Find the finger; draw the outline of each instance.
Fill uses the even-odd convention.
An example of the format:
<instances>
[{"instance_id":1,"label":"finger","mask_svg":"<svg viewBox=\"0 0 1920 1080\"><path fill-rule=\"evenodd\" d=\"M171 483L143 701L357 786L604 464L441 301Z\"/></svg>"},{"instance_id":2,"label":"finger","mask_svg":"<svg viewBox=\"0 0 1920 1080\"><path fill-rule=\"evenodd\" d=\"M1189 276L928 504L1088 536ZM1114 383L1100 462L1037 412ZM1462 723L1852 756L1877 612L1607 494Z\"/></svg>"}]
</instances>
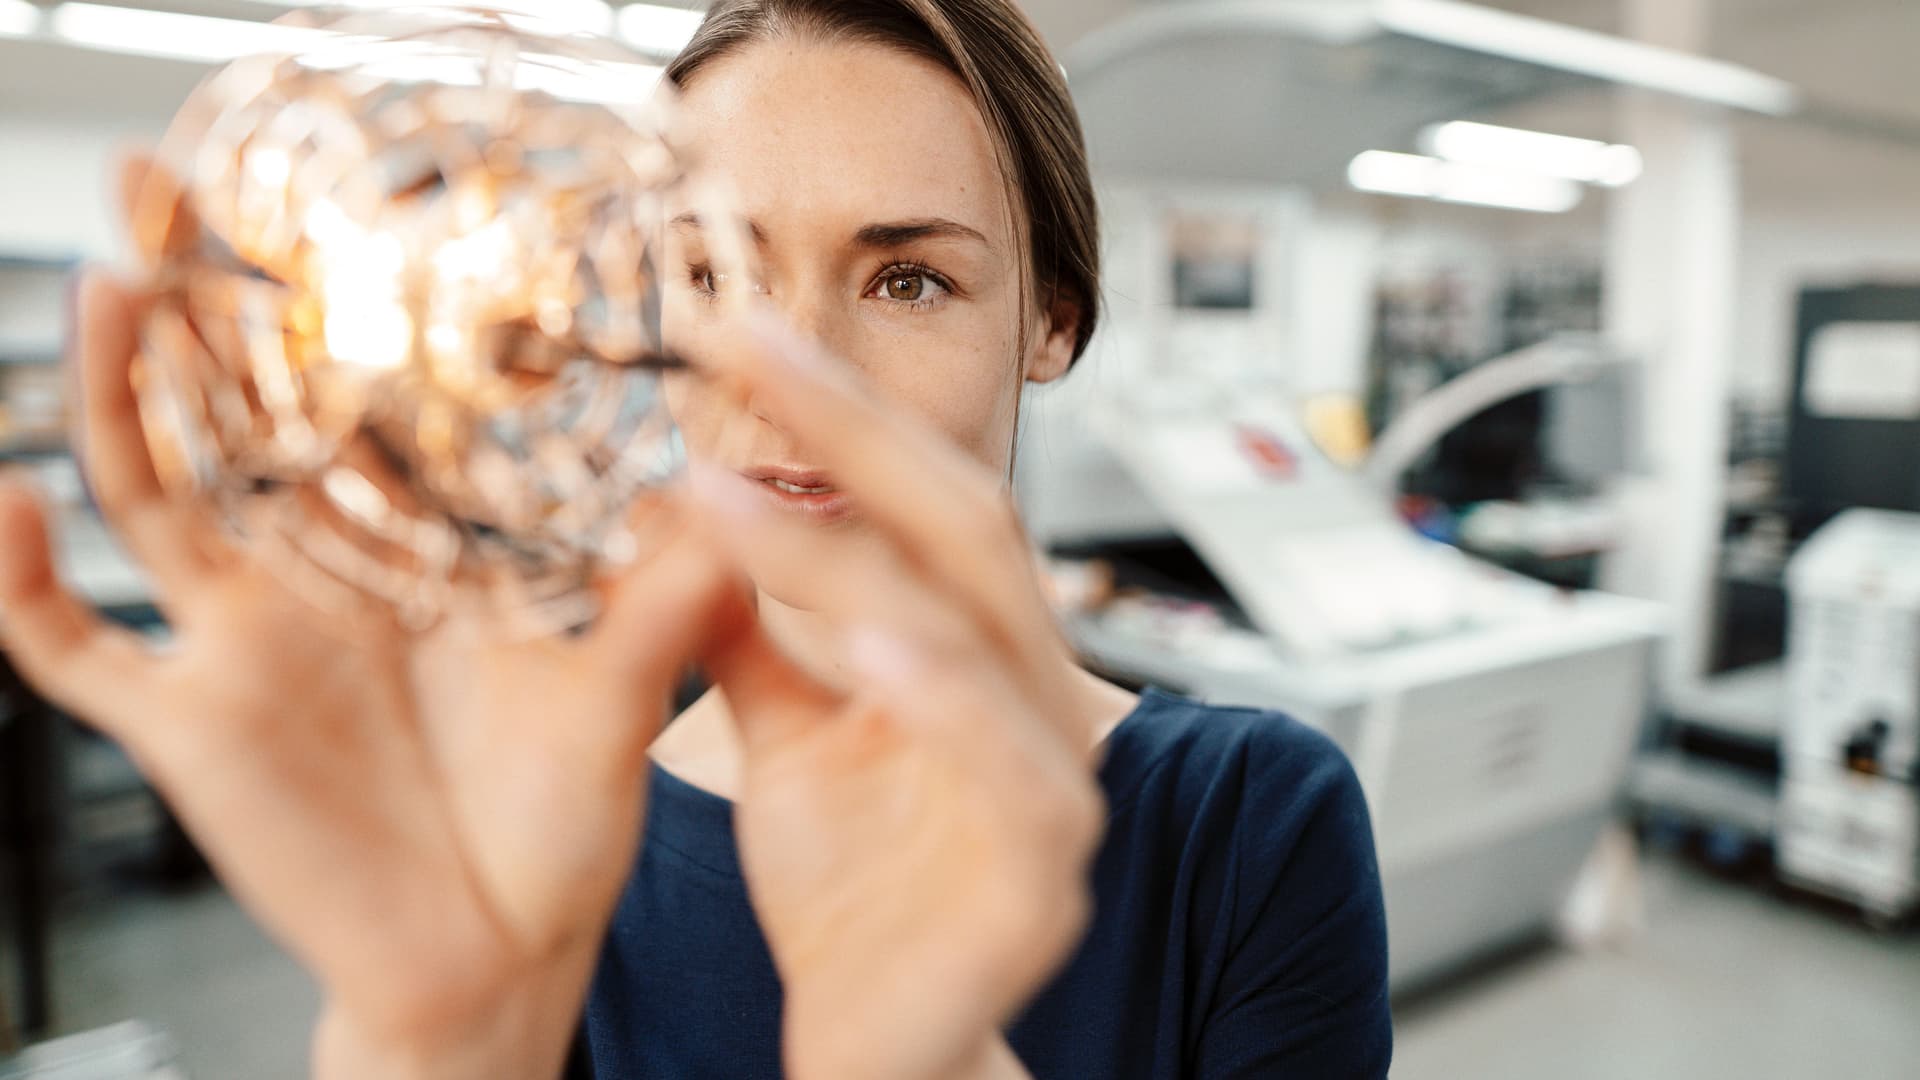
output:
<instances>
[{"instance_id":1,"label":"finger","mask_svg":"<svg viewBox=\"0 0 1920 1080\"><path fill-rule=\"evenodd\" d=\"M982 467L947 440L874 397L843 363L762 312L747 321L749 342L733 372L775 424L808 446L840 486L859 497L861 513L904 539L917 554L930 554L961 546L938 542L941 538L972 535L988 527L995 541L1004 540L997 504L1000 486Z\"/></svg>"},{"instance_id":2,"label":"finger","mask_svg":"<svg viewBox=\"0 0 1920 1080\"><path fill-rule=\"evenodd\" d=\"M586 647L599 651L608 663L629 667L638 677L652 681L674 680L696 663L717 679L724 675L740 693L760 698L778 688L794 692L818 690L779 666L770 666L763 681L756 682L741 658L752 655L774 660L763 650L752 585L710 527L686 505L684 494L656 495L649 512L648 537L633 566L604 587L604 613L587 639Z\"/></svg>"},{"instance_id":3,"label":"finger","mask_svg":"<svg viewBox=\"0 0 1920 1080\"><path fill-rule=\"evenodd\" d=\"M688 505L683 493L676 491L647 512L655 522L668 518L671 537L616 585L600 627L594 632L603 639L596 647L614 652L611 662L637 662L647 679L674 678L695 663L721 688L750 745L789 734L802 719L838 702L838 696L789 658L769 639L756 614L753 585L743 574L731 548L718 537L714 522Z\"/></svg>"},{"instance_id":4,"label":"finger","mask_svg":"<svg viewBox=\"0 0 1920 1080\"><path fill-rule=\"evenodd\" d=\"M682 509L666 494L644 497L644 511L631 514L634 549L624 564L595 583L603 609L590 631L579 640L578 649L598 654L607 664L629 671L634 677L654 681L678 679L698 649L698 632L706 620L730 600L729 594L742 588L720 564L702 554L688 539L689 521Z\"/></svg>"},{"instance_id":5,"label":"finger","mask_svg":"<svg viewBox=\"0 0 1920 1080\"><path fill-rule=\"evenodd\" d=\"M137 347L135 302L106 273L96 270L87 272L80 285L77 346L82 396L81 458L95 496L105 516L164 591L178 594L213 568L205 547L210 541L205 525L186 502L169 498L157 474L142 427L138 400L130 370Z\"/></svg>"},{"instance_id":6,"label":"finger","mask_svg":"<svg viewBox=\"0 0 1920 1080\"><path fill-rule=\"evenodd\" d=\"M1032 825L1039 830L1073 826L1098 810L1087 801L1098 801L1086 751L1086 734L1058 724L1034 721L1035 705L1032 696L1016 685L1004 667L963 662L964 658L934 654L890 628L871 624L853 627L847 638L847 657L875 701L896 720L895 726L940 741L943 758L967 766L984 787L1003 793L1008 807L1036 799L1041 812Z\"/></svg>"},{"instance_id":7,"label":"finger","mask_svg":"<svg viewBox=\"0 0 1920 1080\"><path fill-rule=\"evenodd\" d=\"M691 505L706 522L712 540L759 582L779 582L778 602L816 614L843 628L860 623L887 625L943 649L979 651L989 645L970 613L943 590L923 578L887 543L849 543L846 536L826 533L771 507L753 482L725 470L695 462L689 470Z\"/></svg>"},{"instance_id":8,"label":"finger","mask_svg":"<svg viewBox=\"0 0 1920 1080\"><path fill-rule=\"evenodd\" d=\"M1016 514L997 481L962 451L934 431L878 401L833 358L787 329L750 319L752 344L725 370L748 385L757 407L816 456L838 486L853 496L858 512L895 541L904 557L960 599L1017 663L1053 665L1065 652L1034 578L1030 554Z\"/></svg>"},{"instance_id":9,"label":"finger","mask_svg":"<svg viewBox=\"0 0 1920 1080\"><path fill-rule=\"evenodd\" d=\"M124 152L120 162L118 176L118 189L119 207L123 216L131 221L139 208L143 190L153 166L152 154L142 149Z\"/></svg>"},{"instance_id":10,"label":"finger","mask_svg":"<svg viewBox=\"0 0 1920 1080\"><path fill-rule=\"evenodd\" d=\"M734 613L722 632L714 635L699 662L723 695L746 754L751 758L803 735L836 711L846 699L829 689L778 646L751 610Z\"/></svg>"},{"instance_id":11,"label":"finger","mask_svg":"<svg viewBox=\"0 0 1920 1080\"><path fill-rule=\"evenodd\" d=\"M853 549L767 507L751 483L729 473L696 466L693 505L708 522L708 535L736 561L769 580L804 582L808 590L802 605L784 595L778 598L825 618L842 633L852 661L862 633L895 641L954 681L972 681L976 688L1005 681L1005 667L976 623L886 550ZM778 650L755 621L752 631L727 639L724 663L712 666L733 698L770 705L796 692L798 666ZM838 696L874 696L882 687L857 662L823 674ZM962 714L974 715L978 694L954 692L943 701ZM897 715L927 716L933 713L924 700ZM815 706L829 699L815 695L808 703Z\"/></svg>"},{"instance_id":12,"label":"finger","mask_svg":"<svg viewBox=\"0 0 1920 1080\"><path fill-rule=\"evenodd\" d=\"M1020 690L1018 671L997 655L979 627L887 551L856 550L768 507L753 485L728 471L694 465L691 506L710 521L707 535L741 564L784 581L808 581L817 610L841 630L847 667L839 673L838 692L879 708L856 709L852 715L879 720L910 738L938 740L942 754L969 765L976 773L1013 784L1044 779L1040 772L1081 769L1085 759L1086 735L1071 722L1072 711L1043 697L1040 714L1047 722L1035 724L1034 693ZM715 666L750 750L805 729L828 700L806 697L796 686L811 684L754 622L754 634L733 635ZM807 708L780 707L799 699Z\"/></svg>"},{"instance_id":13,"label":"finger","mask_svg":"<svg viewBox=\"0 0 1920 1080\"><path fill-rule=\"evenodd\" d=\"M149 701L155 659L136 635L107 623L63 586L56 577L45 512L37 498L17 481L0 481L0 645L24 677L49 699L118 738L138 702Z\"/></svg>"},{"instance_id":14,"label":"finger","mask_svg":"<svg viewBox=\"0 0 1920 1080\"><path fill-rule=\"evenodd\" d=\"M176 254L193 241L200 223L187 198L184 187L172 173L156 161L150 151L137 149L126 153L120 163L118 182L119 203L134 249L148 267L157 267L171 254Z\"/></svg>"}]
</instances>

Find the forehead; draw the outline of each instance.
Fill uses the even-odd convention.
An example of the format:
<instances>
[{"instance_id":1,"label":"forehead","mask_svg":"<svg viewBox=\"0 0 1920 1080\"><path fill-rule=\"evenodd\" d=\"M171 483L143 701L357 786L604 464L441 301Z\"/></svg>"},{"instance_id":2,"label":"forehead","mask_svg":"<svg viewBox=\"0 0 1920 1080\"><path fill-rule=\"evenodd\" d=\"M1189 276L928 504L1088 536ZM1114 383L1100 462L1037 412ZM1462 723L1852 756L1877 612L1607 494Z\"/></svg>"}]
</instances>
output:
<instances>
[{"instance_id":1,"label":"forehead","mask_svg":"<svg viewBox=\"0 0 1920 1080\"><path fill-rule=\"evenodd\" d=\"M683 112L700 158L725 176L742 200L741 212L765 226L777 244L781 233L833 228L845 231L873 222L946 217L976 228L1005 250L1009 201L983 119L964 83L932 61L899 50L867 43L821 42L783 38L754 43L699 70L683 93Z\"/></svg>"}]
</instances>

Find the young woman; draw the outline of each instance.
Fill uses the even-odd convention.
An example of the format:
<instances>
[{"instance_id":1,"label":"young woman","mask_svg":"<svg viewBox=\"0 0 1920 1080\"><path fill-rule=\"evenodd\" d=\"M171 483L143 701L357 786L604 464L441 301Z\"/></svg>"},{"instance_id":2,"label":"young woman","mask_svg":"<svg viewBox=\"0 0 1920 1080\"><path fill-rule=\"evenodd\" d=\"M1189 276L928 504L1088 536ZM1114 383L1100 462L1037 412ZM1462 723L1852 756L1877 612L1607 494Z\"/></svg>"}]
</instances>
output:
<instances>
[{"instance_id":1,"label":"young woman","mask_svg":"<svg viewBox=\"0 0 1920 1080\"><path fill-rule=\"evenodd\" d=\"M1060 71L1010 0L721 0L672 69L699 150L728 177L754 230L768 317L740 332L707 315L714 292L743 286L704 266L698 222L674 222L670 331L718 371L669 388L691 459L690 483L642 507L650 553L606 590L605 616L583 637L512 647L388 624L330 622L290 596L192 504L163 497L138 428L129 376L139 293L96 273L83 283L77 351L84 389L85 457L101 506L150 575L176 636L162 653L104 626L55 580L42 510L18 485L0 493L0 642L48 695L119 739L166 794L235 894L317 977L328 1003L313 1044L315 1075L345 1079L556 1077L572 1046L579 1075L625 1078L1205 1078L1384 1076L1390 1052L1383 911L1365 806L1350 767L1328 741L1279 716L1119 691L1080 670L1048 617L1005 489L1022 386L1063 376L1092 334L1098 299L1096 217L1078 125ZM667 725L668 690L691 663L718 687Z\"/></svg>"}]
</instances>

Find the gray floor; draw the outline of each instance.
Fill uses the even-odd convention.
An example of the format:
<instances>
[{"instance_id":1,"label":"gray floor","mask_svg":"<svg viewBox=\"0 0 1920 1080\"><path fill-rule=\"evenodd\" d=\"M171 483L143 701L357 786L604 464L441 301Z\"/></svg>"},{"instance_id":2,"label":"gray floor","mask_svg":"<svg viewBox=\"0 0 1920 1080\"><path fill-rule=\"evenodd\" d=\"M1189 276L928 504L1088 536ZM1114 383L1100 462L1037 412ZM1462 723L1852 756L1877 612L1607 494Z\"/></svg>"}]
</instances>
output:
<instances>
[{"instance_id":1,"label":"gray floor","mask_svg":"<svg viewBox=\"0 0 1920 1080\"><path fill-rule=\"evenodd\" d=\"M1655 859L1647 875L1649 932L1628 949L1585 954L1550 948L1534 951L1400 1007L1396 1076L1405 1080L1633 1078L1910 1080L1920 1074L1920 934L1878 935L1827 909L1785 903L1755 888L1718 881L1683 863ZM215 890L185 896L124 898L68 912L58 954L58 1002L64 1027L82 1028L138 1015L165 1026L180 1040L191 1080L274 1080L302 1075L305 1034L318 1003L310 984Z\"/></svg>"},{"instance_id":2,"label":"gray floor","mask_svg":"<svg viewBox=\"0 0 1920 1080\"><path fill-rule=\"evenodd\" d=\"M83 1030L134 1017L165 1029L178 1042L187 1080L289 1080L305 1075L307 1036L319 1007L318 994L306 976L218 889L211 887L178 895L121 895L110 903L92 902L67 912L54 952L55 1016L62 1031Z\"/></svg>"},{"instance_id":3,"label":"gray floor","mask_svg":"<svg viewBox=\"0 0 1920 1080\"><path fill-rule=\"evenodd\" d=\"M1654 858L1646 871L1647 930L1631 947L1582 954L1550 947L1397 1008L1396 1077L1405 1080L1541 1080L1680 1078L1687 1080L1913 1080L1920 1075L1920 933L1878 934L1840 909L1780 899L1759 886L1723 882L1686 863Z\"/></svg>"}]
</instances>

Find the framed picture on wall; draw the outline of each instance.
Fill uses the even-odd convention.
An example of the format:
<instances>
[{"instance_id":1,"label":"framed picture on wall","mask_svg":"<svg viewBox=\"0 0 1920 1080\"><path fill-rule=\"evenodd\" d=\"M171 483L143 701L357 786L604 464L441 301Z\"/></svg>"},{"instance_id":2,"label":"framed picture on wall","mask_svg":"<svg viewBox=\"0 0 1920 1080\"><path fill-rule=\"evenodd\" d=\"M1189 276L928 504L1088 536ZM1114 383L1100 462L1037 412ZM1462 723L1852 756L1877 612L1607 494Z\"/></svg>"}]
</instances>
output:
<instances>
[{"instance_id":1,"label":"framed picture on wall","mask_svg":"<svg viewBox=\"0 0 1920 1080\"><path fill-rule=\"evenodd\" d=\"M1180 309L1250 311L1254 309L1263 224L1255 214L1228 210L1208 211L1178 209L1169 214L1169 239L1174 305Z\"/></svg>"}]
</instances>

